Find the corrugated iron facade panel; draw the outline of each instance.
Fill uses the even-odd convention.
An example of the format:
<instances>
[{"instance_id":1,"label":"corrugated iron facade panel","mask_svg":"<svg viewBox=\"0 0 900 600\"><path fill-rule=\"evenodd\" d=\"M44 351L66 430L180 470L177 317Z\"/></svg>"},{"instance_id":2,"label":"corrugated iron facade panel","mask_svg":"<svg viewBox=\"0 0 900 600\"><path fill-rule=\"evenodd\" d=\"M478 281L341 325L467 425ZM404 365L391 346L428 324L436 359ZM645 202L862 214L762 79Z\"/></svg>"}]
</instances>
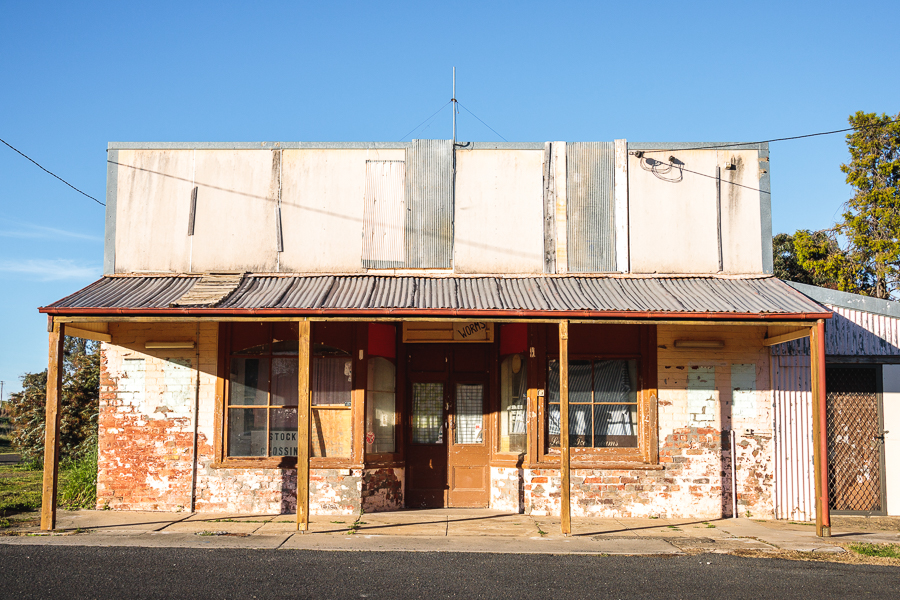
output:
<instances>
[{"instance_id":1,"label":"corrugated iron facade panel","mask_svg":"<svg viewBox=\"0 0 900 600\"><path fill-rule=\"evenodd\" d=\"M770 314L823 313L824 308L774 278L742 279L683 277L650 278L600 277L488 277L342 276L295 276L247 275L232 295L213 307L225 309L336 309L344 310L411 309L507 310L516 311L615 311L693 313L751 313ZM173 277L108 277L48 308L166 308L192 285L197 278Z\"/></svg>"},{"instance_id":2,"label":"corrugated iron facade panel","mask_svg":"<svg viewBox=\"0 0 900 600\"><path fill-rule=\"evenodd\" d=\"M567 190L567 212L568 270L574 273L616 272L615 211L614 181L615 177L615 146L613 142L575 142L566 144Z\"/></svg>"},{"instance_id":3,"label":"corrugated iron facade panel","mask_svg":"<svg viewBox=\"0 0 900 600\"><path fill-rule=\"evenodd\" d=\"M380 161L368 160L366 164L366 183L364 205L362 253L362 266L368 268L400 268L406 265L406 220L407 214L405 202L405 161Z\"/></svg>"},{"instance_id":4,"label":"corrugated iron facade panel","mask_svg":"<svg viewBox=\"0 0 900 600\"><path fill-rule=\"evenodd\" d=\"M405 170L406 174L405 201L407 211L406 224L406 266L410 268L434 268L447 269L452 268L453 247L453 190L452 140L413 140L407 150Z\"/></svg>"},{"instance_id":5,"label":"corrugated iron facade panel","mask_svg":"<svg viewBox=\"0 0 900 600\"><path fill-rule=\"evenodd\" d=\"M812 404L810 358L805 356L772 356L775 411L775 460L776 518L803 521L814 519L815 515L812 428Z\"/></svg>"},{"instance_id":6,"label":"corrugated iron facade panel","mask_svg":"<svg viewBox=\"0 0 900 600\"><path fill-rule=\"evenodd\" d=\"M825 339L826 355L833 356L900 356L900 319L842 307L825 305L834 312L833 318L827 321ZM809 356L809 339L802 339L772 347L772 354L779 355Z\"/></svg>"}]
</instances>

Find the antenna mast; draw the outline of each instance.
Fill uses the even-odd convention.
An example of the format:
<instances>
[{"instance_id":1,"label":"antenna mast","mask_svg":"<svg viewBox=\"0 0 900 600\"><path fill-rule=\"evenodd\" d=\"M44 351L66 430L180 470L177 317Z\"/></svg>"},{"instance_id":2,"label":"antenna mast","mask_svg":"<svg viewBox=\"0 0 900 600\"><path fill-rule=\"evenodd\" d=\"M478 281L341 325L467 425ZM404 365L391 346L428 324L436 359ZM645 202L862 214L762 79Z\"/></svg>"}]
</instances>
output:
<instances>
[{"instance_id":1,"label":"antenna mast","mask_svg":"<svg viewBox=\"0 0 900 600\"><path fill-rule=\"evenodd\" d=\"M457 111L456 88L456 69L457 68L453 67L453 85L452 96L451 100L453 104L453 134L452 139L454 145L456 143L457 133Z\"/></svg>"}]
</instances>

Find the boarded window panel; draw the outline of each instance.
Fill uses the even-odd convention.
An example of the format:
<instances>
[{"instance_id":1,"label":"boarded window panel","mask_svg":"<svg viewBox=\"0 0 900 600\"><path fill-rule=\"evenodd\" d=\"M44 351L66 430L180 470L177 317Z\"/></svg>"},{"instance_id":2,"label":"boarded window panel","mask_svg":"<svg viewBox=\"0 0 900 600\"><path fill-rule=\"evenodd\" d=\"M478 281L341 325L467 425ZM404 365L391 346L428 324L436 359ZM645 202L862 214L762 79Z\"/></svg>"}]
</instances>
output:
<instances>
[{"instance_id":1,"label":"boarded window panel","mask_svg":"<svg viewBox=\"0 0 900 600\"><path fill-rule=\"evenodd\" d=\"M406 265L406 240L405 169L405 161L366 161L365 208L363 226L362 261L365 268L399 268Z\"/></svg>"},{"instance_id":2,"label":"boarded window panel","mask_svg":"<svg viewBox=\"0 0 900 600\"><path fill-rule=\"evenodd\" d=\"M615 155L614 142L579 142L566 144L567 178L567 215L568 267L570 272L616 272L615 235L615 206L614 187Z\"/></svg>"},{"instance_id":3,"label":"boarded window panel","mask_svg":"<svg viewBox=\"0 0 900 600\"><path fill-rule=\"evenodd\" d=\"M413 140L407 150L405 195L407 212L406 219L407 268L452 268L453 241L452 140Z\"/></svg>"}]
</instances>

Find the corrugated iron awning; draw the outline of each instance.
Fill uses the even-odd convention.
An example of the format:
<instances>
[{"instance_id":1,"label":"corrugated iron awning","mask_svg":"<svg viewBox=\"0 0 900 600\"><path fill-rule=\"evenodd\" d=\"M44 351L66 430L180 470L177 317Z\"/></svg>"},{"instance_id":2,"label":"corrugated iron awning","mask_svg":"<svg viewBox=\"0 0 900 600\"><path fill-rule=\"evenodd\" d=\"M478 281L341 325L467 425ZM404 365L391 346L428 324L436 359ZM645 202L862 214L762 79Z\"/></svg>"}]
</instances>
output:
<instances>
[{"instance_id":1,"label":"corrugated iron awning","mask_svg":"<svg viewBox=\"0 0 900 600\"><path fill-rule=\"evenodd\" d=\"M517 316L586 318L619 317L650 318L703 316L707 318L828 318L830 311L774 277L635 276L451 277L323 275L307 276L252 274L243 276L235 289L222 298L209 297L208 304L196 303L201 296L192 292L201 280L201 275L151 276L134 275L105 277L78 292L39 310L52 315L161 315L298 314L433 316ZM183 306L189 298L191 306Z\"/></svg>"}]
</instances>

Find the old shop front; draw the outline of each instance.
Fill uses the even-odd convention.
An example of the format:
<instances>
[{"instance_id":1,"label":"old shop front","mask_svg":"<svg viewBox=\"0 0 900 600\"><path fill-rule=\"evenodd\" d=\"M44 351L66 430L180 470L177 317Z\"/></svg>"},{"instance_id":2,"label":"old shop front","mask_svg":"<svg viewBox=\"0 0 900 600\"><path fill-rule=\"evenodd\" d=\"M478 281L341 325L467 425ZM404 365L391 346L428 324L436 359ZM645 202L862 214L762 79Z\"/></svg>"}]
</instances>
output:
<instances>
[{"instance_id":1,"label":"old shop front","mask_svg":"<svg viewBox=\"0 0 900 600\"><path fill-rule=\"evenodd\" d=\"M233 276L224 300L222 275L209 277L108 277L45 310L69 334L104 338L98 506L113 509L291 513L297 510L297 484L311 514L341 514L429 507L481 507L533 514L561 515L566 488L573 516L658 516L716 518L740 511L764 517L773 513L773 450L768 345L783 330L805 333L828 312L772 277L642 277L442 278ZM572 470L566 487L560 460L567 454ZM297 482L298 448L308 448ZM215 281L216 297L197 295ZM304 465L308 463L308 494L304 494ZM730 431L740 431L737 445L730 444Z\"/></svg>"},{"instance_id":2,"label":"old shop front","mask_svg":"<svg viewBox=\"0 0 900 600\"><path fill-rule=\"evenodd\" d=\"M342 514L435 506L466 506L561 516L566 531L569 515L718 517L738 513L773 518L773 424L769 345L817 333L830 312L772 276L768 146L764 144L634 144L622 139L611 142L486 143L428 139L397 143L112 143L109 147L104 277L42 310L51 318L48 423L58 417L60 345L65 334L102 340L98 507L125 510L182 510L292 513L303 528L311 514ZM53 528L58 428L48 427L43 526Z\"/></svg>"}]
</instances>

